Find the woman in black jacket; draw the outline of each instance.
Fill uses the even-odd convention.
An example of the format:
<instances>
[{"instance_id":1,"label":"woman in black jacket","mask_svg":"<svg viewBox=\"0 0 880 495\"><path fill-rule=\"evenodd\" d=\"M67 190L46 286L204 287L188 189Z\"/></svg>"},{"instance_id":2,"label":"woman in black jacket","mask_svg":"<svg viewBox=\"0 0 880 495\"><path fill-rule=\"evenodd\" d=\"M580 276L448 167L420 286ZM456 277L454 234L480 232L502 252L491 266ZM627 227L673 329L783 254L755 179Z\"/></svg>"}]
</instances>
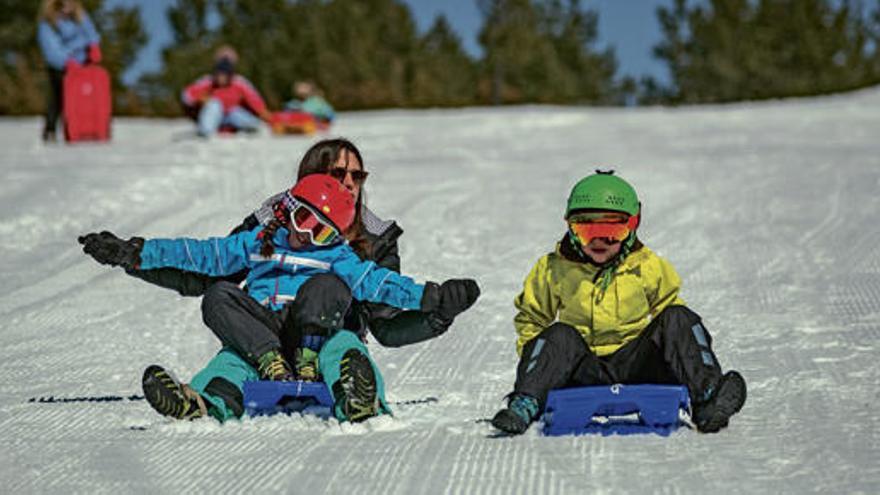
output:
<instances>
[{"instance_id":1,"label":"woman in black jacket","mask_svg":"<svg viewBox=\"0 0 880 495\"><path fill-rule=\"evenodd\" d=\"M382 346L397 347L418 343L439 336L449 329L455 316L474 303L480 292L472 280L452 280L426 291L426 311L402 310L384 305L354 301L347 286L334 275L320 275L313 278L300 289L294 302L288 305L277 330L284 361L295 362L297 350L303 341L315 337L325 337L340 328L356 332L364 342L369 331ZM341 182L357 199L357 211L354 225L345 234L350 245L361 258L399 272L398 238L404 231L393 221L380 220L365 204L362 187L368 175L364 168L362 156L353 143L343 138L319 141L307 151L300 163L296 179L315 173L327 173ZM161 395L150 402L161 414L182 419L202 416L207 412L221 420L241 416L244 410L240 384L232 383L215 373L197 374L190 387L181 385L158 366L151 366L144 374L145 392ZM175 290L183 296L204 296L202 303L204 316L224 317L224 305L229 305L229 292L246 277L245 271L223 279L169 268L149 270L129 269L127 273L159 286ZM84 251L101 263L129 266L123 258L138 250L143 239L136 237L124 241L107 232L83 236ZM271 363L262 363L259 356L249 350L247 335L217 335L226 347L225 352L232 350L259 371L262 378L271 378ZM271 227L274 207L281 197L280 193L271 197L233 229L230 235L262 226Z\"/></svg>"}]
</instances>

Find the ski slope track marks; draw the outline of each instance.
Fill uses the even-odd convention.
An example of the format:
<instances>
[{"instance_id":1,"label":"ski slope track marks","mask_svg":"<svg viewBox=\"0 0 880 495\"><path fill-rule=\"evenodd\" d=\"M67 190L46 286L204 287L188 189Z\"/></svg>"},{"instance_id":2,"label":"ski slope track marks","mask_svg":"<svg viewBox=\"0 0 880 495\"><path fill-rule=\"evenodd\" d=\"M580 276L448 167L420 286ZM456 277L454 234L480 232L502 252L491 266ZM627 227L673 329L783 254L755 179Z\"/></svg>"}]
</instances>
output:
<instances>
[{"instance_id":1,"label":"ski slope track marks","mask_svg":"<svg viewBox=\"0 0 880 495\"><path fill-rule=\"evenodd\" d=\"M201 321L199 299L185 298L99 265L82 254L75 238L83 233L108 229L124 237L223 236L267 196L288 187L302 153L318 138L256 136L202 141L179 138L190 131L187 121L116 119L110 144L44 147L38 140L40 119L0 119L0 268L4 277L0 289L0 478L5 493L179 493L183 492L536 494L599 493L880 493L880 347L880 227L880 91L872 90L829 98L674 109L609 109L545 107L427 111L382 111L342 114L333 132L356 141L369 168L368 203L381 217L396 219L405 231L400 243L403 271L420 281L472 276L481 283L482 299L441 338L399 350L370 346L384 374L391 402L437 397L436 403L398 405L396 415L354 425L297 416L248 419L222 425L209 421L174 423L155 414L144 401L28 403L28 398L140 395L140 375L147 364L159 363L187 380L219 350L217 341ZM704 318L723 366L740 370L749 383L749 400L728 429L712 436L681 429L671 436L541 437L535 428L518 438L493 439L487 422L512 387L516 361L512 302L530 268L562 236L564 203L570 186L596 168L614 168L637 187L644 205L642 239L673 263L683 278L683 299Z\"/></svg>"}]
</instances>

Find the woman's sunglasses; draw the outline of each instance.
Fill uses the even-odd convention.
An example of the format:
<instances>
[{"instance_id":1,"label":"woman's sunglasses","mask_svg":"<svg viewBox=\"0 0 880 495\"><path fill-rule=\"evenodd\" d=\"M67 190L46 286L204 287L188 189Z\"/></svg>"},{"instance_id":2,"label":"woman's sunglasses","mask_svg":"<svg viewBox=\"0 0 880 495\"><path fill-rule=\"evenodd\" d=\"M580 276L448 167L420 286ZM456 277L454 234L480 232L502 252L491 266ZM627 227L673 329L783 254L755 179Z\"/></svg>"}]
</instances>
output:
<instances>
[{"instance_id":1,"label":"woman's sunglasses","mask_svg":"<svg viewBox=\"0 0 880 495\"><path fill-rule=\"evenodd\" d=\"M369 172L361 170L351 170L341 167L331 167L328 172L328 174L341 183L347 175L351 176L353 182L358 185L362 185L366 180L369 174Z\"/></svg>"}]
</instances>

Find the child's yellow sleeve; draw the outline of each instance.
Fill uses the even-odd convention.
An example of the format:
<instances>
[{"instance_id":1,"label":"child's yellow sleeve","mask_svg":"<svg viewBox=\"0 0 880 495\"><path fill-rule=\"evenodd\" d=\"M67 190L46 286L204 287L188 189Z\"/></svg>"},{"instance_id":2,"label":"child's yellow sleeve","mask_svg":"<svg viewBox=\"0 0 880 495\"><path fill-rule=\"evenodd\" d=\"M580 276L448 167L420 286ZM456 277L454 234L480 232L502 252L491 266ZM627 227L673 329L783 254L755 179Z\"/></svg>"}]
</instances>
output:
<instances>
[{"instance_id":1,"label":"child's yellow sleeve","mask_svg":"<svg viewBox=\"0 0 880 495\"><path fill-rule=\"evenodd\" d=\"M514 302L518 312L514 319L514 324L518 335L517 344L517 354L521 355L523 346L555 321L559 303L558 299L552 289L550 264L549 259L550 255L544 255L535 265L525 280L523 290L516 298Z\"/></svg>"},{"instance_id":2,"label":"child's yellow sleeve","mask_svg":"<svg viewBox=\"0 0 880 495\"><path fill-rule=\"evenodd\" d=\"M659 314L662 310L671 305L684 305L685 303L679 295L681 284L681 280L671 263L660 257L655 255L653 275L649 280L650 284L647 291L648 299L652 316Z\"/></svg>"}]
</instances>

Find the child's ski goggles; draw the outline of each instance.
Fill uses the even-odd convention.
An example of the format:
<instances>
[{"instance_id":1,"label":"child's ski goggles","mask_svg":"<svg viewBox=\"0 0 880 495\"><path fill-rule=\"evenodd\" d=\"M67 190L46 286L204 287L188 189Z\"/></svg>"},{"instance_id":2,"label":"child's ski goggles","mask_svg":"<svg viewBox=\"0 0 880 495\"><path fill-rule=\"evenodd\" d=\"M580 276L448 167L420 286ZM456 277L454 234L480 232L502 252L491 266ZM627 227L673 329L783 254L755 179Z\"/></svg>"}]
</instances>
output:
<instances>
[{"instance_id":1,"label":"child's ski goggles","mask_svg":"<svg viewBox=\"0 0 880 495\"><path fill-rule=\"evenodd\" d=\"M291 210L290 216L291 224L296 231L303 233L307 233L310 237L312 244L319 246L325 246L330 245L338 241L340 236L337 230L326 220L316 213L306 204L298 201L294 201Z\"/></svg>"},{"instance_id":2,"label":"child's ski goggles","mask_svg":"<svg viewBox=\"0 0 880 495\"><path fill-rule=\"evenodd\" d=\"M587 245L593 238L601 238L612 239L616 241L623 241L637 228L639 221L639 215L631 216L625 213L609 212L584 212L572 215L568 220L569 227L572 233L582 245Z\"/></svg>"}]
</instances>

